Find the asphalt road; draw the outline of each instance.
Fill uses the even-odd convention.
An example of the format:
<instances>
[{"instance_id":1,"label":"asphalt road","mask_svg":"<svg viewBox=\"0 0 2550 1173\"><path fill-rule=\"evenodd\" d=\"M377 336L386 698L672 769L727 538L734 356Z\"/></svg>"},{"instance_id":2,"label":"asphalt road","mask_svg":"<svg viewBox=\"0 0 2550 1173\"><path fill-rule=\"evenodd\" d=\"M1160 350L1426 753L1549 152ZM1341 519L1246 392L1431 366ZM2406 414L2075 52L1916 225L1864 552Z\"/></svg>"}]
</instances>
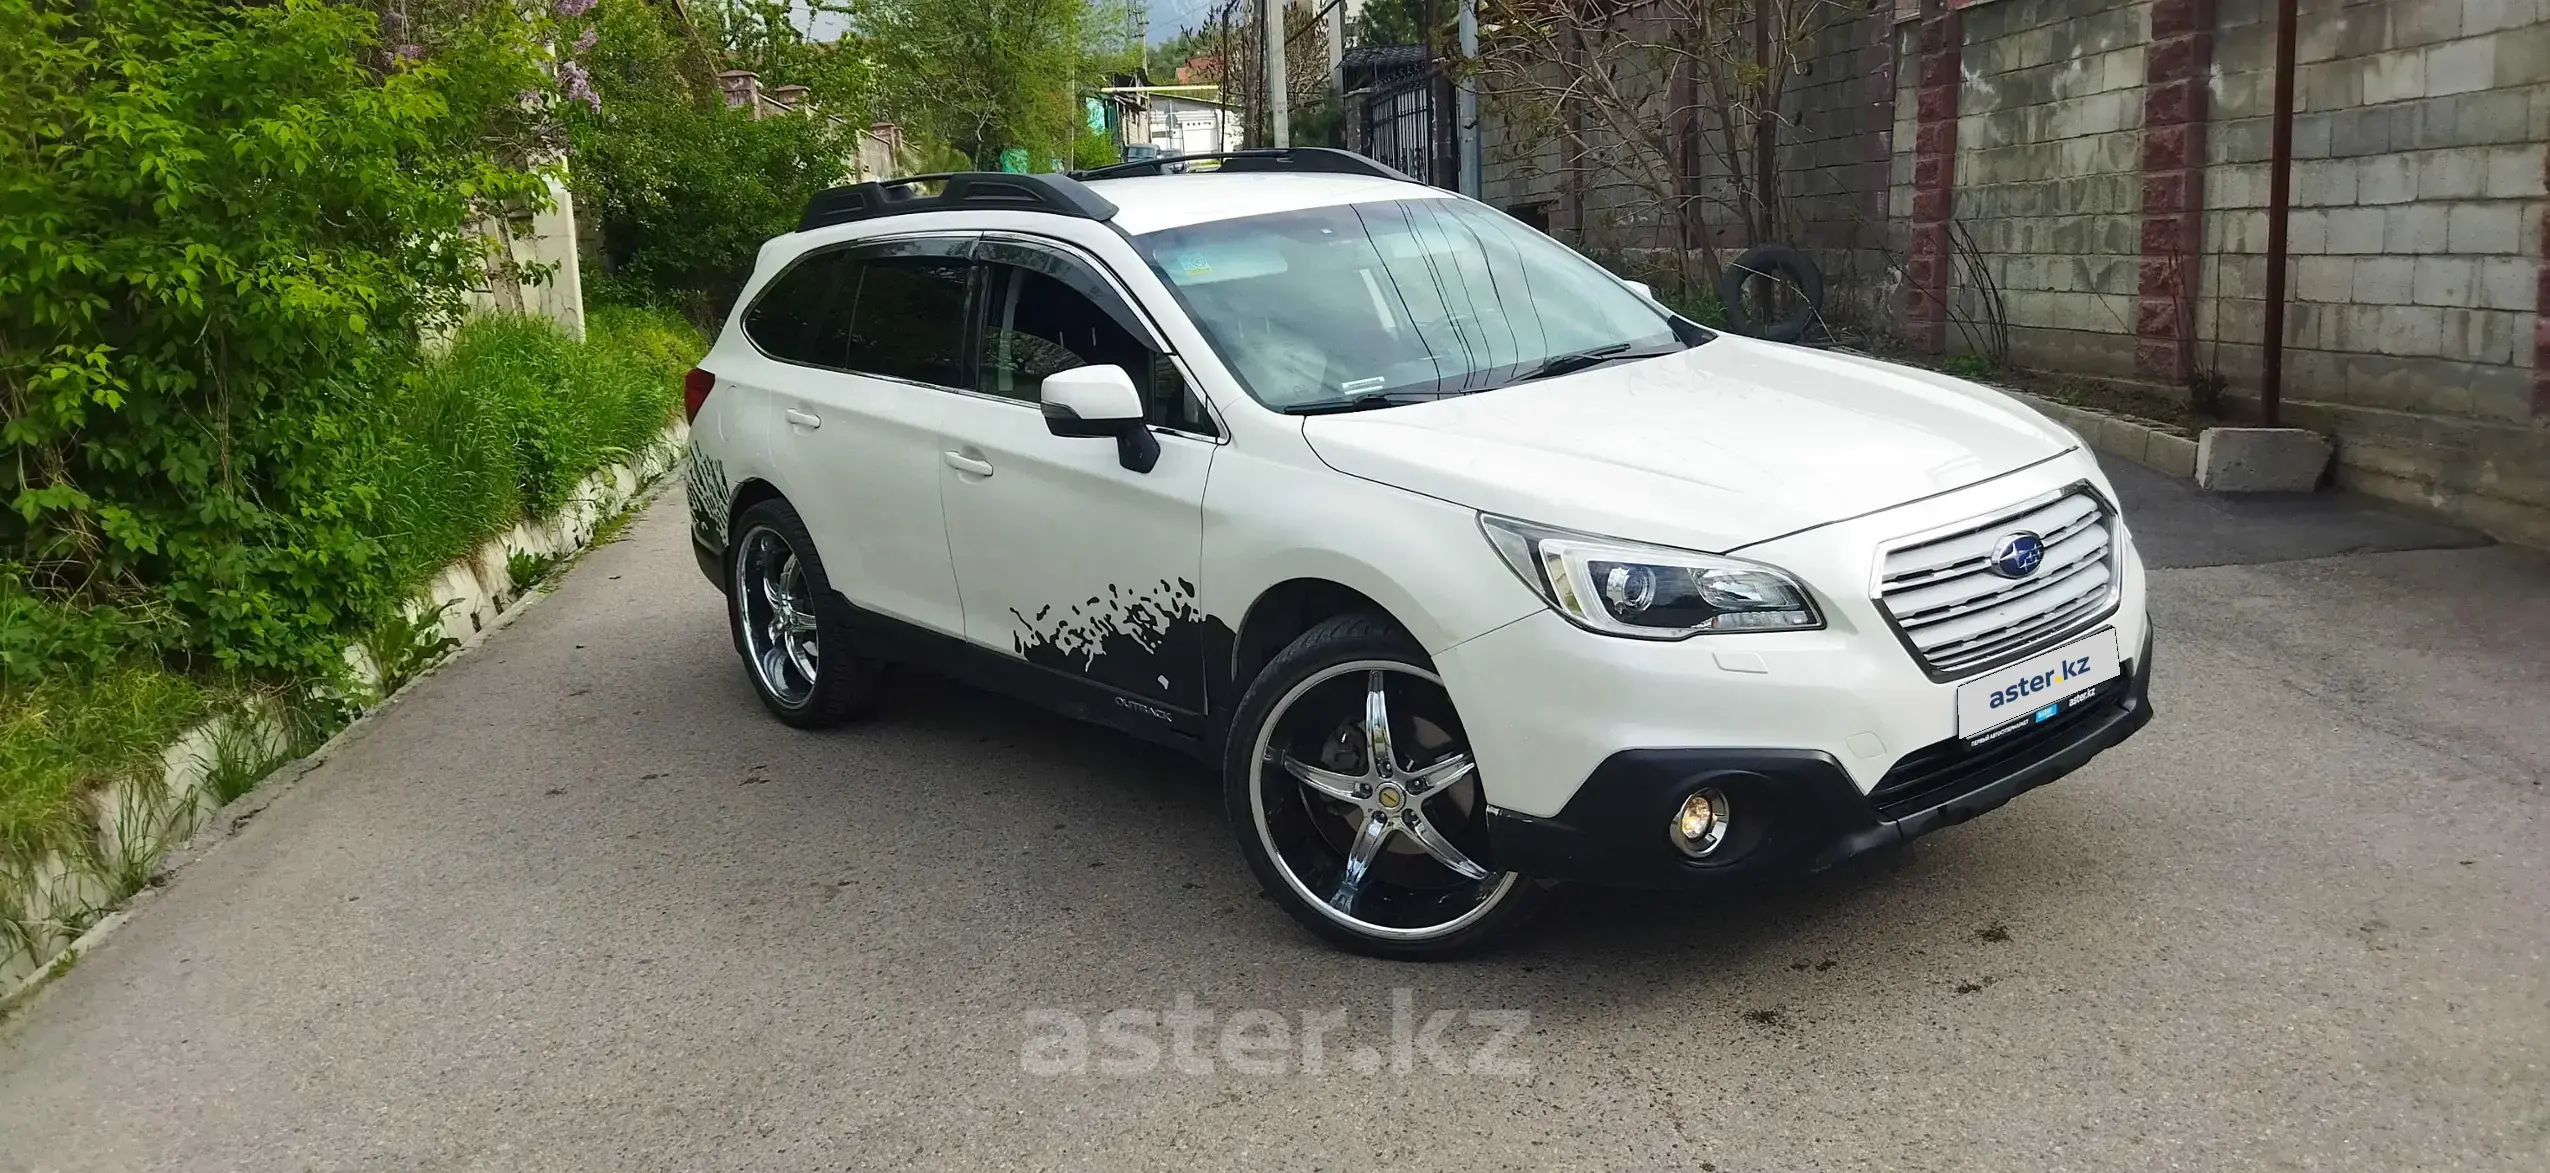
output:
<instances>
[{"instance_id":1,"label":"asphalt road","mask_svg":"<svg viewBox=\"0 0 2550 1173\"><path fill-rule=\"evenodd\" d=\"M2073 778L1923 842L1898 871L1842 874L1781 893L1719 903L1571 891L1511 950L1435 967L1364 961L1319 946L1254 890L1198 766L989 696L921 680L877 723L817 736L785 730L757 710L669 499L488 644L413 688L174 883L0 1032L0 1169L1434 1168L2542 1170L2550 1150L2550 560L2326 498L2224 503L2121 469L2135 531L2155 564L2159 721Z\"/></svg>"}]
</instances>

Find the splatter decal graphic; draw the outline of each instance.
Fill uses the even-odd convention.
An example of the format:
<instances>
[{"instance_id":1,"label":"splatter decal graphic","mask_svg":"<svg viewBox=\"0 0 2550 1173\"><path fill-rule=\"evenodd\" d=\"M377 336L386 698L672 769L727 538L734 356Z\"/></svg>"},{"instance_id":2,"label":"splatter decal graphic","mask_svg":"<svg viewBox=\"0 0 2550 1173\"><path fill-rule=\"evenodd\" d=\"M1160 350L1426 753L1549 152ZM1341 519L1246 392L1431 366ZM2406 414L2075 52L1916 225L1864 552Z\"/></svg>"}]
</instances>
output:
<instances>
[{"instance_id":1,"label":"splatter decal graphic","mask_svg":"<svg viewBox=\"0 0 2550 1173\"><path fill-rule=\"evenodd\" d=\"M1203 672L1207 642L1214 630L1222 631L1221 645L1228 647L1228 627L1200 612L1192 582L1163 580L1139 593L1109 585L1104 593L1069 605L1046 605L1031 616L1012 610L1020 630L1014 635L1016 651L1029 661L1194 713L1204 710Z\"/></svg>"},{"instance_id":2,"label":"splatter decal graphic","mask_svg":"<svg viewBox=\"0 0 2550 1173\"><path fill-rule=\"evenodd\" d=\"M685 491L695 539L713 549L721 550L725 547L729 505L732 500L732 491L722 462L704 456L693 443L689 448L685 474Z\"/></svg>"}]
</instances>

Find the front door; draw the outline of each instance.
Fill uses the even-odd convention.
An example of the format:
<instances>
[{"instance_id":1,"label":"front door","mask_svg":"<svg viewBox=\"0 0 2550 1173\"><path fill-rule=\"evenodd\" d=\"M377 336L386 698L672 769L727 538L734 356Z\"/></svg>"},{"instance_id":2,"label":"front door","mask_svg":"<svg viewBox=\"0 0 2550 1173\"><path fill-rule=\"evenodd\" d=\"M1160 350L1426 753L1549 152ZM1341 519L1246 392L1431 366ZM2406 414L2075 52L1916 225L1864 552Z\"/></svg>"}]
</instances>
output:
<instances>
[{"instance_id":1,"label":"front door","mask_svg":"<svg viewBox=\"0 0 2550 1173\"><path fill-rule=\"evenodd\" d=\"M1204 709L1205 620L1197 600L1205 481L1216 449L1212 423L1171 359L1149 340L1155 335L1085 259L1045 246L988 240L978 249L981 328L973 393L952 396L943 424L941 496L969 640L1076 680L1111 689L1118 706L1159 719ZM1149 397L1162 455L1148 473L1123 468L1113 440L1059 437L1048 432L1038 403L1042 376L1088 364L1122 365Z\"/></svg>"}]
</instances>

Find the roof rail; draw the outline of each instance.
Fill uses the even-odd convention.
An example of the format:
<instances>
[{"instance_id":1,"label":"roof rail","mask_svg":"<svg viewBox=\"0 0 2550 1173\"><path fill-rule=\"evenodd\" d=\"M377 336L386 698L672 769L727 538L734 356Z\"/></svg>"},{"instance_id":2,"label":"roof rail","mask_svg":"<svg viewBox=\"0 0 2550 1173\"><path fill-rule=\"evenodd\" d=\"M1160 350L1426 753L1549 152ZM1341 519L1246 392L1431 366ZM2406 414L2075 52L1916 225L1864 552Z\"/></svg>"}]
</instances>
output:
<instances>
[{"instance_id":1,"label":"roof rail","mask_svg":"<svg viewBox=\"0 0 2550 1173\"><path fill-rule=\"evenodd\" d=\"M1214 164L1201 170L1220 172L1291 172L1357 175L1416 183L1412 177L1364 155L1334 148L1298 147L1244 150L1165 156L1070 173L1074 179L1091 180L1163 175L1195 171L1194 163Z\"/></svg>"},{"instance_id":2,"label":"roof rail","mask_svg":"<svg viewBox=\"0 0 2550 1173\"><path fill-rule=\"evenodd\" d=\"M821 191L807 201L797 231L886 216L948 210L1012 210L1035 211L1100 221L1111 219L1118 211L1117 206L1067 175L994 172L958 172L913 176L841 186ZM938 184L935 195L922 190L928 184Z\"/></svg>"}]
</instances>

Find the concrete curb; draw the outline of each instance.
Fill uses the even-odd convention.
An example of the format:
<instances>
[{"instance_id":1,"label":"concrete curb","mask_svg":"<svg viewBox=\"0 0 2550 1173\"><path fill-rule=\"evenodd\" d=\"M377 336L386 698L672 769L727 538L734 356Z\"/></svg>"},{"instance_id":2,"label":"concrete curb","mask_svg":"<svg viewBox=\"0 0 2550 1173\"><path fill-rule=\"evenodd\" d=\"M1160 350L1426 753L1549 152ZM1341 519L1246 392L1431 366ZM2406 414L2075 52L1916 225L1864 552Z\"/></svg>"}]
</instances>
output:
<instances>
[{"instance_id":1,"label":"concrete curb","mask_svg":"<svg viewBox=\"0 0 2550 1173\"><path fill-rule=\"evenodd\" d=\"M2179 479L2193 480L2197 477L2199 442L2161 424L2132 417L2108 414L2075 407L2023 392L2004 389L2007 393L2076 433L2094 450L2126 459Z\"/></svg>"},{"instance_id":2,"label":"concrete curb","mask_svg":"<svg viewBox=\"0 0 2550 1173\"><path fill-rule=\"evenodd\" d=\"M604 522L645 509L677 476L688 430L678 423L649 448L587 477L565 508L537 525L519 525L449 566L428 585L415 611L439 606L451 650L404 683L408 686L433 675L481 644L550 592L563 565L526 590L511 582L505 557L516 550L571 562L585 553ZM157 784L129 783L113 789L127 796L151 791L176 834L157 849L151 883L115 904L73 940L0 971L0 1023L6 1020L166 886L176 873L236 834L358 731L399 701L405 685L374 703L304 756L275 765L243 795L214 809L203 786L211 764L201 746L243 720L256 725L256 714L220 714L183 733L164 753L165 769ZM27 874L43 878L27 892L30 913L50 917L66 906L96 908L95 882L72 873L68 861L50 857L28 863ZM373 680L368 659L349 646L348 664L369 683Z\"/></svg>"}]
</instances>

